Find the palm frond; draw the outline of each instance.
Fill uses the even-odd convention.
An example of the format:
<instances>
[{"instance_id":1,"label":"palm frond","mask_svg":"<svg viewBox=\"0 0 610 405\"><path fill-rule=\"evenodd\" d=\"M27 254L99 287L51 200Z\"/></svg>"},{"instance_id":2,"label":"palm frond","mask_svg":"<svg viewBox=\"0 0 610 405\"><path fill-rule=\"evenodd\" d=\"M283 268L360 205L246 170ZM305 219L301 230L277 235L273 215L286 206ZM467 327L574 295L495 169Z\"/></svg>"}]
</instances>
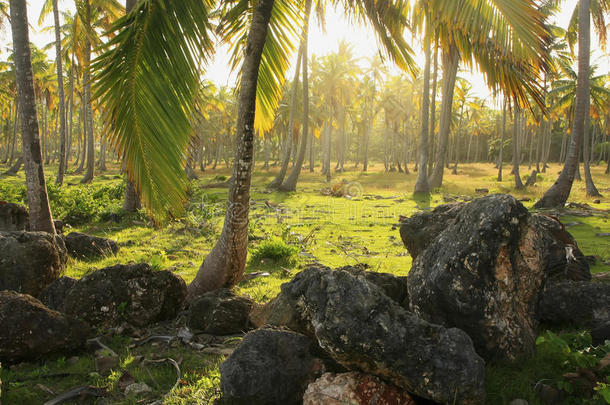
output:
<instances>
[{"instance_id":1,"label":"palm frond","mask_svg":"<svg viewBox=\"0 0 610 405\"><path fill-rule=\"evenodd\" d=\"M209 10L214 6L214 0L141 0L131 13L117 21L112 28L112 33L116 34L108 43L101 54L92 64L94 76L94 97L105 106L105 120L107 137L119 155L124 156L130 179L136 183L144 204L158 219L163 212L177 214L182 210L187 181L183 169L185 153L191 134L191 120L200 80L200 64L208 58L213 48L210 32Z\"/></svg>"}]
</instances>

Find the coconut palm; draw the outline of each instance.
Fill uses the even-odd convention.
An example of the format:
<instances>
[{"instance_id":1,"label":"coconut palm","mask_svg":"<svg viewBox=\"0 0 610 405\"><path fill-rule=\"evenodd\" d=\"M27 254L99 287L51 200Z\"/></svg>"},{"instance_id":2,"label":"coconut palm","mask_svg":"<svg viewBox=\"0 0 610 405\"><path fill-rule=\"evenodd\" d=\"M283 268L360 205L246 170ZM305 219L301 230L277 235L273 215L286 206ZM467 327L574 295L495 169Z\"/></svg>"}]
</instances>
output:
<instances>
[{"instance_id":1,"label":"coconut palm","mask_svg":"<svg viewBox=\"0 0 610 405\"><path fill-rule=\"evenodd\" d=\"M495 92L502 91L512 96L523 106L529 106L528 94L538 104L544 103L538 80L541 72L547 69L549 63L545 48L550 36L544 22L544 15L533 1L508 1L502 0L464 1L435 0L427 2L429 13L433 19L442 51L443 81L442 100L435 165L429 179L431 187L440 187L442 183L452 112L454 90L458 66L461 59L470 67L475 65L482 71L490 88Z\"/></svg>"},{"instance_id":2,"label":"coconut palm","mask_svg":"<svg viewBox=\"0 0 610 405\"><path fill-rule=\"evenodd\" d=\"M17 0L10 0L11 25L14 50L14 58L18 99L20 109L23 150L23 157L26 174L26 181L29 211L30 229L34 231L43 231L51 233L55 233L47 192L40 146L38 120L36 110L36 103L28 29L27 12L25 1Z\"/></svg>"},{"instance_id":3,"label":"coconut palm","mask_svg":"<svg viewBox=\"0 0 610 405\"><path fill-rule=\"evenodd\" d=\"M604 18L604 13L610 12L610 0L580 0L573 15L571 27L572 34L576 32L575 25L578 24L577 32L578 46L578 63L577 84L572 129L572 136L568 150L566 162L556 182L547 190L543 196L533 207L540 208L545 208L563 206L568 199L579 163L581 146L588 130L590 111L590 82L589 78L590 60L590 31L591 13L593 9L593 21L604 47L606 40L606 30ZM598 190L586 190L590 193Z\"/></svg>"},{"instance_id":4,"label":"coconut palm","mask_svg":"<svg viewBox=\"0 0 610 405\"><path fill-rule=\"evenodd\" d=\"M144 203L158 212L181 209L186 181L180 168L190 132L190 117L193 111L193 99L199 84L199 61L207 58L212 49L211 24L208 17L215 4L212 0L186 0L178 2L166 0L149 0L142 2L127 16L118 21L106 51L95 63L98 96L107 109L106 119L112 143L125 158L133 180L137 182ZM204 261L195 279L188 288L191 297L208 290L234 285L242 276L246 260L249 201L249 189L252 167L254 130L264 131L272 126L274 111L278 104L288 62L295 49L293 38L299 37L296 28L302 20L302 5L286 0L263 0L252 4L247 1L223 1L218 32L224 38L233 39L233 67L241 66L241 70L236 152L225 221L219 241ZM403 4L382 4L374 1L342 2L356 21L370 18L390 58L403 67L413 65L409 50L403 38L404 18Z\"/></svg>"}]
</instances>

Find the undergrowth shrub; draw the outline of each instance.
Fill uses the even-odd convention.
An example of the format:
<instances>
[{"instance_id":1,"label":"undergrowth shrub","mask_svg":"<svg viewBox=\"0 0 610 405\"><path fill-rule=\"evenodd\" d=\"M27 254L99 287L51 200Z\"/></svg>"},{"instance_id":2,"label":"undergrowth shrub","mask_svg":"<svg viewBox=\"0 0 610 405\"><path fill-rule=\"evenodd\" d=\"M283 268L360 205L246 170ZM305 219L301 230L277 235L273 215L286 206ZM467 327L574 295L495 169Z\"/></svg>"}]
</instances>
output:
<instances>
[{"instance_id":1,"label":"undergrowth shrub","mask_svg":"<svg viewBox=\"0 0 610 405\"><path fill-rule=\"evenodd\" d=\"M269 259L277 261L285 261L289 262L294 260L295 256L299 252L299 248L295 246L289 245L283 240L276 237L272 237L261 242L251 253L251 259L257 261L262 261L265 259Z\"/></svg>"},{"instance_id":2,"label":"undergrowth shrub","mask_svg":"<svg viewBox=\"0 0 610 405\"><path fill-rule=\"evenodd\" d=\"M59 218L72 225L79 225L98 220L105 214L114 212L121 207L125 186L122 182L112 185L81 185L73 186L68 188L64 187L60 188L50 181L47 185L51 207L54 217Z\"/></svg>"}]
</instances>

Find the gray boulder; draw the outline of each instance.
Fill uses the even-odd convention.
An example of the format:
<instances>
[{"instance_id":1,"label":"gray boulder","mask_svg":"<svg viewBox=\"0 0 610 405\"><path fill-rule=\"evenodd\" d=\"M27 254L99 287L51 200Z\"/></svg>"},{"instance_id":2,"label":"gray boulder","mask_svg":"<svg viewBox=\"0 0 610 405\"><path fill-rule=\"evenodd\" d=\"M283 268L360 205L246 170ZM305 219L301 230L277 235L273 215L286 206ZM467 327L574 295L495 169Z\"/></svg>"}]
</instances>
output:
<instances>
[{"instance_id":1,"label":"gray boulder","mask_svg":"<svg viewBox=\"0 0 610 405\"><path fill-rule=\"evenodd\" d=\"M110 239L98 237L76 232L72 232L65 237L65 243L69 254L75 258L84 259L93 259L102 257L106 255L115 254L118 252L119 248L118 244L114 241Z\"/></svg>"},{"instance_id":2,"label":"gray boulder","mask_svg":"<svg viewBox=\"0 0 610 405\"><path fill-rule=\"evenodd\" d=\"M0 343L0 360L10 362L25 360L37 360L50 353L67 352L83 347L90 331L88 326L82 322L47 308L39 301L31 296L13 291L0 291Z\"/></svg>"},{"instance_id":3,"label":"gray boulder","mask_svg":"<svg viewBox=\"0 0 610 405\"><path fill-rule=\"evenodd\" d=\"M549 217L531 216L525 207L512 196L498 194L484 197L464 206L424 250L416 257L408 277L409 295L412 310L429 322L462 329L472 338L478 353L486 359L501 359L514 360L534 352L538 319L537 312L541 291L551 277L565 277L565 243L558 240L557 235L563 235L557 221ZM552 263L560 249L564 258L561 271L557 271L557 263Z\"/></svg>"},{"instance_id":4,"label":"gray boulder","mask_svg":"<svg viewBox=\"0 0 610 405\"><path fill-rule=\"evenodd\" d=\"M186 295L186 286L184 280L168 271L153 271L147 263L128 265L117 265L98 270L80 279L68 291L64 300L64 309L66 313L82 319L92 325L103 327L113 327L125 323L140 327L155 322L173 318L181 309L184 303Z\"/></svg>"},{"instance_id":5,"label":"gray boulder","mask_svg":"<svg viewBox=\"0 0 610 405\"><path fill-rule=\"evenodd\" d=\"M572 236L557 218L551 216L539 214L533 214L528 217L528 224L537 229L539 236L544 239L546 261L545 274L551 280L568 280L579 281L592 280L588 262ZM404 218L400 227L400 233L403 243L414 260L423 251L444 231L455 222L458 215L468 204L464 203L451 203L436 207L433 211L416 214L408 218Z\"/></svg>"},{"instance_id":6,"label":"gray boulder","mask_svg":"<svg viewBox=\"0 0 610 405\"><path fill-rule=\"evenodd\" d=\"M246 297L237 295L232 291L228 289L221 289L204 294L198 298L190 305L188 321L188 326L192 329L215 335L228 335L242 332L252 329L249 320L249 315L254 303L253 299Z\"/></svg>"},{"instance_id":7,"label":"gray boulder","mask_svg":"<svg viewBox=\"0 0 610 405\"><path fill-rule=\"evenodd\" d=\"M578 282L561 282L547 285L542 294L539 311L539 320L551 325L568 325L580 327L590 327L610 320L610 284L604 283Z\"/></svg>"},{"instance_id":8,"label":"gray boulder","mask_svg":"<svg viewBox=\"0 0 610 405\"><path fill-rule=\"evenodd\" d=\"M313 340L307 337L291 331L276 329L258 329L247 334L235 350L220 367L221 378L222 404L229 405L265 405L272 404L293 405L302 404L303 395L308 385L324 373L330 366L332 370L332 362Z\"/></svg>"},{"instance_id":9,"label":"gray boulder","mask_svg":"<svg viewBox=\"0 0 610 405\"><path fill-rule=\"evenodd\" d=\"M40 298L43 304L49 308L57 311L64 312L64 301L70 289L76 284L78 280L71 277L63 276L51 283L43 292Z\"/></svg>"},{"instance_id":10,"label":"gray boulder","mask_svg":"<svg viewBox=\"0 0 610 405\"><path fill-rule=\"evenodd\" d=\"M355 276L345 271L332 271L326 268L310 267L296 276L292 281L282 286L282 294L297 304L302 318L309 320L319 344L339 363L349 369L379 376L416 395L442 403L481 404L485 401L484 378L484 362L476 353L469 336L461 330L432 324L409 312L387 296L381 288L369 282L361 275Z\"/></svg>"},{"instance_id":11,"label":"gray boulder","mask_svg":"<svg viewBox=\"0 0 610 405\"><path fill-rule=\"evenodd\" d=\"M454 222L457 215L463 208L467 204L463 203L451 203L438 206L430 212L422 212L403 219L399 230L402 241L411 256L414 259L433 242L436 237L449 225Z\"/></svg>"},{"instance_id":12,"label":"gray boulder","mask_svg":"<svg viewBox=\"0 0 610 405\"><path fill-rule=\"evenodd\" d=\"M26 207L22 206L22 205L0 201L0 231L25 231L29 230L29 213Z\"/></svg>"},{"instance_id":13,"label":"gray boulder","mask_svg":"<svg viewBox=\"0 0 610 405\"><path fill-rule=\"evenodd\" d=\"M0 280L0 290L6 289L37 296L51 283L59 277L64 270L67 260L66 248L60 236L42 232L35 232L16 231L12 232L0 232Z\"/></svg>"}]
</instances>

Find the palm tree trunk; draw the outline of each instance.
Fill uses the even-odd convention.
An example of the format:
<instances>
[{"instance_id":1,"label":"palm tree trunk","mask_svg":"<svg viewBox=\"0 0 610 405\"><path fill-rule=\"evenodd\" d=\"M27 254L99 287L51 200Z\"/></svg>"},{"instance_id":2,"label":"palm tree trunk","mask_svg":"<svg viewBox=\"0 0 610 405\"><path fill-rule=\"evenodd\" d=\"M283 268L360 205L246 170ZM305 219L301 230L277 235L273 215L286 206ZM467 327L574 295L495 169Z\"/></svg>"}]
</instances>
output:
<instances>
[{"instance_id":1,"label":"palm tree trunk","mask_svg":"<svg viewBox=\"0 0 610 405\"><path fill-rule=\"evenodd\" d=\"M443 178L451 120L453 101L453 97L460 56L456 46L452 45L449 50L443 53L442 60L444 74L441 109L439 126L438 145L436 152L436 160L434 169L429 180L429 185L432 189L441 187Z\"/></svg>"},{"instance_id":2,"label":"palm tree trunk","mask_svg":"<svg viewBox=\"0 0 610 405\"><path fill-rule=\"evenodd\" d=\"M429 194L429 188L427 171L428 165L428 136L429 128L430 100L429 96L430 90L430 76L431 54L429 33L428 31L424 45L425 51L425 58L422 99L421 108L421 130L419 138L419 169L416 183L414 189L414 193L419 194Z\"/></svg>"},{"instance_id":3,"label":"palm tree trunk","mask_svg":"<svg viewBox=\"0 0 610 405\"><path fill-rule=\"evenodd\" d=\"M498 162L498 174L497 181L500 182L502 181L503 156L503 152L506 132L506 98L504 98L503 105L502 124L502 128L500 148Z\"/></svg>"},{"instance_id":4,"label":"palm tree trunk","mask_svg":"<svg viewBox=\"0 0 610 405\"><path fill-rule=\"evenodd\" d=\"M576 96L574 112L574 118L571 141L568 150L568 158L557 180L533 207L540 208L547 208L563 206L568 199L579 163L581 145L586 131L586 118L589 114L590 94L589 74L590 44L590 0L579 0L578 31L578 70Z\"/></svg>"},{"instance_id":5,"label":"palm tree trunk","mask_svg":"<svg viewBox=\"0 0 610 405\"><path fill-rule=\"evenodd\" d=\"M15 154L15 146L17 142L18 129L19 123L19 113L20 115L19 106L19 102L17 102L15 108L15 114L13 126L13 139L11 147L10 157L9 161L9 165L12 164Z\"/></svg>"},{"instance_id":6,"label":"palm tree trunk","mask_svg":"<svg viewBox=\"0 0 610 405\"><path fill-rule=\"evenodd\" d=\"M18 96L18 101L21 107L21 124L24 162L25 166L30 228L31 231L43 231L55 234L55 229L51 213L44 174L40 144L38 123L29 41L26 2L22 0L10 0L10 11L14 53L14 58Z\"/></svg>"},{"instance_id":7,"label":"palm tree trunk","mask_svg":"<svg viewBox=\"0 0 610 405\"><path fill-rule=\"evenodd\" d=\"M519 141L521 129L521 112L520 107L517 101L515 99L514 106L514 112L513 135L513 172L515 180L515 188L518 190L525 188L520 177L519 167L520 161L520 141Z\"/></svg>"},{"instance_id":8,"label":"palm tree trunk","mask_svg":"<svg viewBox=\"0 0 610 405\"><path fill-rule=\"evenodd\" d=\"M296 162L291 171L289 176L279 188L283 191L295 191L297 183L303 164L308 141L310 137L309 132L309 91L308 68L308 34L309 20L312 0L306 0L305 23L303 30L302 45L302 69L303 91L303 118L302 116L303 126L302 135Z\"/></svg>"},{"instance_id":9,"label":"palm tree trunk","mask_svg":"<svg viewBox=\"0 0 610 405\"><path fill-rule=\"evenodd\" d=\"M590 163L591 157L589 140L590 120L590 115L587 109L587 113L585 116L585 125L583 137L583 150L584 172L585 176L586 192L587 196L600 197L602 196L596 187L593 181L590 168Z\"/></svg>"},{"instance_id":10,"label":"palm tree trunk","mask_svg":"<svg viewBox=\"0 0 610 405\"><path fill-rule=\"evenodd\" d=\"M325 163L326 169L326 181L329 182L331 181L331 175L332 177L330 165L331 161L331 151L332 129L333 127L330 121L326 123L326 139L325 137L326 147Z\"/></svg>"},{"instance_id":11,"label":"palm tree trunk","mask_svg":"<svg viewBox=\"0 0 610 405\"><path fill-rule=\"evenodd\" d=\"M60 134L59 163L58 171L56 181L56 185L62 185L66 164L66 121L65 100L64 91L63 72L61 46L61 37L60 30L59 13L57 4L57 0L52 0L55 31L56 64L58 83L59 109L59 128Z\"/></svg>"},{"instance_id":12,"label":"palm tree trunk","mask_svg":"<svg viewBox=\"0 0 610 405\"><path fill-rule=\"evenodd\" d=\"M289 114L289 122L287 134L285 142L285 149L281 167L280 170L274 179L268 186L270 188L276 188L281 186L284 180L291 158L293 145L294 127L294 117L296 112L297 100L297 90L298 86L301 62L303 57L303 43L301 43L297 57L297 64L293 80L291 92L291 104Z\"/></svg>"},{"instance_id":13,"label":"palm tree trunk","mask_svg":"<svg viewBox=\"0 0 610 405\"><path fill-rule=\"evenodd\" d=\"M275 0L259 0L254 8L251 25L247 41L246 54L242 69L241 84L236 131L236 151L224 225L219 240L202 264L194 280L188 287L189 298L192 299L205 292L235 285L242 278L246 263L248 238L248 219L250 200L250 188L254 148L254 120L257 82L261 57L267 34L269 22Z\"/></svg>"},{"instance_id":14,"label":"palm tree trunk","mask_svg":"<svg viewBox=\"0 0 610 405\"><path fill-rule=\"evenodd\" d=\"M85 114L84 125L87 129L86 156L87 160L86 171L85 175L81 181L81 183L89 183L93 180L95 165L95 148L94 150L95 141L93 123L93 113L91 104L90 77L89 67L91 54L91 43L87 40L85 47L85 63L83 75L83 87Z\"/></svg>"},{"instance_id":15,"label":"palm tree trunk","mask_svg":"<svg viewBox=\"0 0 610 405\"><path fill-rule=\"evenodd\" d=\"M430 99L430 116L429 139L428 166L427 172L431 174L434 166L434 160L430 158L434 156L435 150L435 137L436 115L436 96L437 92L438 72L438 46L435 42L433 69L432 95Z\"/></svg>"}]
</instances>

